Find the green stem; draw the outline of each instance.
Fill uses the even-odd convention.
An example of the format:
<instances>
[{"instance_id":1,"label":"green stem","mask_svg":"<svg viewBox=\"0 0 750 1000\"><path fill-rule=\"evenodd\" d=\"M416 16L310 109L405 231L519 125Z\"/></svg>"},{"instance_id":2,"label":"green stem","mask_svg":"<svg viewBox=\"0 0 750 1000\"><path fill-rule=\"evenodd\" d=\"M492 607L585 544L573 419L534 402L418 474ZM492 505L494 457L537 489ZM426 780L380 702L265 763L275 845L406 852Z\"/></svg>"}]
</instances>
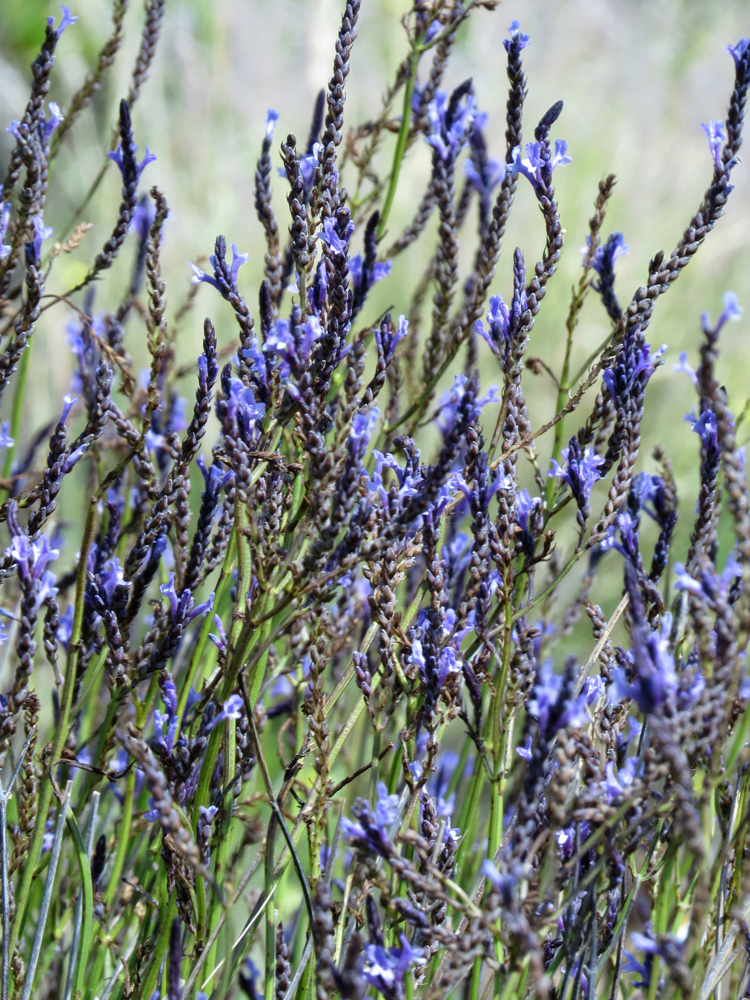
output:
<instances>
[{"instance_id":1,"label":"green stem","mask_svg":"<svg viewBox=\"0 0 750 1000\"><path fill-rule=\"evenodd\" d=\"M157 989L162 960L165 956L167 951L173 918L176 914L176 897L169 898L165 892L162 898L159 919L159 932L145 978L141 986L139 997L148 1000Z\"/></svg>"},{"instance_id":2,"label":"green stem","mask_svg":"<svg viewBox=\"0 0 750 1000\"><path fill-rule=\"evenodd\" d=\"M50 760L58 761L68 735L68 728L79 655L84 607L84 597L86 584L88 555L95 536L98 497L90 501L78 564L73 625L69 644L65 678L61 696L58 721L53 735ZM16 898L16 907L10 940L11 955L25 919L31 886L41 854L42 843L52 794L52 782L45 781L40 784L37 805L36 820L31 840L25 860L22 880Z\"/></svg>"},{"instance_id":3,"label":"green stem","mask_svg":"<svg viewBox=\"0 0 750 1000\"><path fill-rule=\"evenodd\" d=\"M392 169L377 231L377 240L381 240L385 231L385 226L393 204L410 129L412 112L412 102L415 89L417 67L423 50L421 46L422 36L414 44L409 63L409 70L404 93L404 99L401 123L396 144Z\"/></svg>"},{"instance_id":4,"label":"green stem","mask_svg":"<svg viewBox=\"0 0 750 1000\"><path fill-rule=\"evenodd\" d=\"M182 724L190 690L193 685L200 668L205 666L205 660L204 653L207 646L209 634L213 625L213 619L211 615L205 615L191 659L189 667L184 679L178 702L176 714ZM214 607L218 608L226 588L231 578L236 545L236 533L233 527L227 548L225 557L215 591Z\"/></svg>"},{"instance_id":5,"label":"green stem","mask_svg":"<svg viewBox=\"0 0 750 1000\"><path fill-rule=\"evenodd\" d=\"M20 431L23 408L24 391L29 369L31 346L31 341L22 356L19 364L10 422L10 434L14 443L7 448L4 459L2 477L6 480L11 476L13 461L17 438Z\"/></svg>"}]
</instances>

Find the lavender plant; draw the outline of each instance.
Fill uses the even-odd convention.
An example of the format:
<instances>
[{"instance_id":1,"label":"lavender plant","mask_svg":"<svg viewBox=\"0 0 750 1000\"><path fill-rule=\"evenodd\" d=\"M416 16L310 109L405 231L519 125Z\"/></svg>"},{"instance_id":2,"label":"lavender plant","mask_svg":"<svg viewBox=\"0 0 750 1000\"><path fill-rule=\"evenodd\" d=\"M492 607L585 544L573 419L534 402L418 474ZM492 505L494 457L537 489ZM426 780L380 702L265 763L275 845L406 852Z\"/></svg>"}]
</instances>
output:
<instances>
[{"instance_id":1,"label":"lavender plant","mask_svg":"<svg viewBox=\"0 0 750 1000\"><path fill-rule=\"evenodd\" d=\"M726 119L708 122L707 191L673 250L657 253L627 305L614 288L625 237L604 228L614 175L598 185L559 373L527 352L565 241L554 188L556 170L570 163L559 100L536 124L526 122L523 53L530 40L514 21L504 44L508 91L506 123L488 121L471 80L443 90L451 50L463 21L495 1L417 3L404 19L407 52L378 117L345 132L345 90L355 49L360 0L346 2L329 84L314 106L308 139L275 138L279 115L269 110L255 173L254 206L266 240L263 282L253 291L241 278L247 254L218 234L206 268L195 263L187 304L171 311L161 261L170 210L164 193L145 184L152 152L139 155L131 114L156 52L165 4L149 0L135 69L109 157L121 171L121 198L102 249L90 248L83 222L46 251L47 172L119 52L127 3L113 2L113 34L66 110L48 101L57 50L76 17L49 18L0 195L0 399L5 395L2 523L0 864L2 872L2 998L308 998L711 997L750 997L749 763L750 507L738 418L722 384L719 342L742 310L731 291L717 320L702 316L700 355L679 360L697 391L691 422L701 473L697 512L680 508L667 448L640 455L649 381L666 354L647 340L655 309L724 212L738 160L750 73L750 39L729 46L734 74ZM74 381L50 426L28 427L35 343L51 336L49 310L67 312ZM371 289L399 269L406 248L433 233L434 245L410 300L376 315ZM430 178L412 220L399 229L391 211L406 151L431 160ZM533 263L503 242L515 197L534 198L540 208L541 254ZM584 362L575 335L584 304L599 298L610 324L605 342ZM555 410L537 427L527 406L541 365L556 385ZM177 366L177 342L202 307L203 353L187 370ZM60 252L88 255L85 275L73 289L54 286ZM692 525L684 552L674 542L679 513ZM98 311L101 281L113 284L113 311ZM287 207L272 197L275 166L285 178ZM459 267L459 244L472 250L468 274ZM390 145L390 166L380 172L377 151ZM501 159L489 154L504 129Z\"/></svg>"}]
</instances>

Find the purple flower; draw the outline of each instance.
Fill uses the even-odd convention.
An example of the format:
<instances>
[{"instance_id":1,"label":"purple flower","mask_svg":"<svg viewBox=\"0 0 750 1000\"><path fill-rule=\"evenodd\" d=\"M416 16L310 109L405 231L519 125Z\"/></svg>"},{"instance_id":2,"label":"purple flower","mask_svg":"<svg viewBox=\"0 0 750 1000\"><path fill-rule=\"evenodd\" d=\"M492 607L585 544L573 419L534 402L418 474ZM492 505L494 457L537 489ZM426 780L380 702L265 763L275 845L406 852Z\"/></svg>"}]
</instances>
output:
<instances>
[{"instance_id":1,"label":"purple flower","mask_svg":"<svg viewBox=\"0 0 750 1000\"><path fill-rule=\"evenodd\" d=\"M402 992L401 988L404 978L411 966L423 962L426 954L423 949L412 947L404 934L400 934L401 947L392 946L386 949L382 944L368 943L364 949L364 976L368 983L389 999L399 997Z\"/></svg>"},{"instance_id":2,"label":"purple flower","mask_svg":"<svg viewBox=\"0 0 750 1000\"><path fill-rule=\"evenodd\" d=\"M502 161L495 159L488 159L484 170L478 169L472 158L467 158L465 165L465 175L470 184L476 189L485 205L489 205L489 199L494 189L500 182L505 173L505 165Z\"/></svg>"},{"instance_id":3,"label":"purple flower","mask_svg":"<svg viewBox=\"0 0 750 1000\"><path fill-rule=\"evenodd\" d=\"M44 127L45 138L48 140L54 131L63 120L64 117L61 112L58 104L54 102L49 102L48 106L50 115L49 119L45 120Z\"/></svg>"},{"instance_id":4,"label":"purple flower","mask_svg":"<svg viewBox=\"0 0 750 1000\"><path fill-rule=\"evenodd\" d=\"M635 779L642 766L642 759L630 756L619 769L615 767L614 762L610 761L606 764L605 792L608 804L612 805L629 795Z\"/></svg>"},{"instance_id":5,"label":"purple flower","mask_svg":"<svg viewBox=\"0 0 750 1000\"><path fill-rule=\"evenodd\" d=\"M673 371L683 373L687 375L695 386L699 385L696 372L688 362L687 357L687 352L681 352L679 356L679 362L673 366Z\"/></svg>"},{"instance_id":6,"label":"purple flower","mask_svg":"<svg viewBox=\"0 0 750 1000\"><path fill-rule=\"evenodd\" d=\"M631 636L632 648L630 659L634 675L634 682L629 684L624 669L615 669L615 684L619 698L631 697L643 714L654 714L664 703L673 698L677 687L674 659L670 650L671 615L665 615L662 619L659 632L652 630L644 618L636 571L632 563L625 561L625 577L626 589L630 597Z\"/></svg>"},{"instance_id":7,"label":"purple flower","mask_svg":"<svg viewBox=\"0 0 750 1000\"><path fill-rule=\"evenodd\" d=\"M229 382L227 397L226 401L227 417L232 423L236 423L242 428L247 441L253 437L256 423L263 420L266 411L265 404L255 402L255 395L252 386L246 386L239 378L231 378Z\"/></svg>"},{"instance_id":8,"label":"purple flower","mask_svg":"<svg viewBox=\"0 0 750 1000\"><path fill-rule=\"evenodd\" d=\"M523 532L530 532L529 520L536 517L542 508L542 501L540 497L531 497L527 489L524 488L516 493L515 500L515 520Z\"/></svg>"},{"instance_id":9,"label":"purple flower","mask_svg":"<svg viewBox=\"0 0 750 1000\"><path fill-rule=\"evenodd\" d=\"M265 122L265 136L266 140L272 139L277 122L279 117L279 113L273 109L269 109L267 112Z\"/></svg>"},{"instance_id":10,"label":"purple flower","mask_svg":"<svg viewBox=\"0 0 750 1000\"><path fill-rule=\"evenodd\" d=\"M411 654L412 662L418 668L422 682L427 689L436 688L438 692L442 689L448 677L456 674L461 675L462 671L455 647L451 645L446 645L439 651L436 674L433 678L428 670L424 657L422 643L419 638L414 638L412 642L412 650Z\"/></svg>"},{"instance_id":11,"label":"purple flower","mask_svg":"<svg viewBox=\"0 0 750 1000\"><path fill-rule=\"evenodd\" d=\"M125 167L122 155L122 147L119 143L117 149L108 153L108 158L117 163L124 180L128 180L125 176ZM144 156L140 164L136 163L137 171L138 180L146 167L157 159L156 155L151 153L147 146ZM134 151L137 151L138 147L134 145Z\"/></svg>"},{"instance_id":12,"label":"purple flower","mask_svg":"<svg viewBox=\"0 0 750 1000\"><path fill-rule=\"evenodd\" d=\"M365 454L369 445L372 434L377 424L380 415L378 407L372 407L366 412L356 414L353 419L352 426L348 441L349 452L355 460L361 461Z\"/></svg>"},{"instance_id":13,"label":"purple flower","mask_svg":"<svg viewBox=\"0 0 750 1000\"><path fill-rule=\"evenodd\" d=\"M453 104L446 92L440 91L427 108L428 120L431 131L426 139L443 161L454 160L467 141L477 121L478 115L474 94L468 93L465 103Z\"/></svg>"},{"instance_id":14,"label":"purple flower","mask_svg":"<svg viewBox=\"0 0 750 1000\"><path fill-rule=\"evenodd\" d=\"M161 696L170 717L174 716L177 710L177 693L175 683L169 675L161 687Z\"/></svg>"},{"instance_id":15,"label":"purple flower","mask_svg":"<svg viewBox=\"0 0 750 1000\"><path fill-rule=\"evenodd\" d=\"M153 202L144 196L138 200L131 223L131 227L141 241L145 241L148 235L149 229L155 217L155 208Z\"/></svg>"},{"instance_id":16,"label":"purple flower","mask_svg":"<svg viewBox=\"0 0 750 1000\"><path fill-rule=\"evenodd\" d=\"M228 700L224 703L221 710L210 722L204 729L204 733L207 733L214 729L217 725L226 720L232 719L236 720L241 718L244 713L244 702L240 695L235 694L230 696Z\"/></svg>"},{"instance_id":17,"label":"purple flower","mask_svg":"<svg viewBox=\"0 0 750 1000\"><path fill-rule=\"evenodd\" d=\"M230 280L232 288L236 288L239 268L245 263L249 261L250 257L248 253L240 253L236 245L237 244L231 243L232 256L233 254L230 272ZM191 279L191 284L208 283L221 292L220 286L215 277L208 274L196 265L191 262L189 267L193 270L193 275ZM215 270L216 264L216 255L212 254L209 259L211 265Z\"/></svg>"},{"instance_id":18,"label":"purple flower","mask_svg":"<svg viewBox=\"0 0 750 1000\"><path fill-rule=\"evenodd\" d=\"M231 478L232 472L224 469L220 462L216 461L212 462L210 469L207 468L202 454L199 453L196 459L196 463L202 474L205 485L205 490L211 497L218 497L222 489L228 482Z\"/></svg>"},{"instance_id":19,"label":"purple flower","mask_svg":"<svg viewBox=\"0 0 750 1000\"><path fill-rule=\"evenodd\" d=\"M539 670L535 686L527 703L527 713L537 720L541 732L548 737L568 724L581 725L585 719L585 699L582 695L564 705L560 705L560 700L564 695L563 676L552 672L549 663L544 663Z\"/></svg>"},{"instance_id":20,"label":"purple flower","mask_svg":"<svg viewBox=\"0 0 750 1000\"><path fill-rule=\"evenodd\" d=\"M567 155L567 142L558 138L555 142L555 151L547 163L547 144L540 142L531 142L526 144L526 157L522 157L520 147L515 147L512 153L512 160L506 169L515 173L522 173L531 183L537 193L545 187L544 172L547 168L550 173L558 166L572 162L572 158Z\"/></svg>"},{"instance_id":21,"label":"purple flower","mask_svg":"<svg viewBox=\"0 0 750 1000\"><path fill-rule=\"evenodd\" d=\"M390 826L397 822L399 813L399 798L398 794L389 794L386 785L382 782L378 782L377 788L378 796L378 801L375 810L375 821L382 826Z\"/></svg>"},{"instance_id":22,"label":"purple flower","mask_svg":"<svg viewBox=\"0 0 750 1000\"><path fill-rule=\"evenodd\" d=\"M422 476L408 466L403 470L395 457L389 453L384 454L374 448L372 452L375 459L375 467L369 479L368 487L371 492L377 492L381 498L385 509L393 512L402 504L405 499L415 496L422 481ZM386 488L383 479L383 468L389 468L395 473L398 484L398 489L395 496L391 497L391 491Z\"/></svg>"},{"instance_id":23,"label":"purple flower","mask_svg":"<svg viewBox=\"0 0 750 1000\"><path fill-rule=\"evenodd\" d=\"M404 314L399 315L398 329L391 335L382 329L379 325L375 327L375 337L378 348L386 364L393 358L398 343L407 335L409 323Z\"/></svg>"},{"instance_id":24,"label":"purple flower","mask_svg":"<svg viewBox=\"0 0 750 1000\"><path fill-rule=\"evenodd\" d=\"M33 218L34 237L33 241L34 253L36 258L41 258L41 242L51 236L53 232L53 228L44 226L43 218L41 214L37 214Z\"/></svg>"},{"instance_id":25,"label":"purple flower","mask_svg":"<svg viewBox=\"0 0 750 1000\"><path fill-rule=\"evenodd\" d=\"M357 254L350 259L349 268L353 291L358 292L361 286L363 277L363 260L361 254ZM391 273L392 264L391 260L377 261L368 276L368 289L373 285L387 277Z\"/></svg>"},{"instance_id":26,"label":"purple flower","mask_svg":"<svg viewBox=\"0 0 750 1000\"><path fill-rule=\"evenodd\" d=\"M661 362L661 359L667 348L664 344L652 354L649 344L644 344L635 350L631 356L627 357L613 368L606 369L603 374L603 380L614 402L623 401L635 381L641 377L647 382Z\"/></svg>"},{"instance_id":27,"label":"purple flower","mask_svg":"<svg viewBox=\"0 0 750 1000\"><path fill-rule=\"evenodd\" d=\"M57 38L59 39L66 28L78 21L78 17L71 15L70 10L67 6L61 6L62 15L60 24L56 30ZM48 17L48 24L50 28L54 25L54 17Z\"/></svg>"},{"instance_id":28,"label":"purple flower","mask_svg":"<svg viewBox=\"0 0 750 1000\"><path fill-rule=\"evenodd\" d=\"M507 906L511 902L513 891L517 883L517 879L511 874L502 874L491 859L485 858L482 862L480 868L482 874L492 886L494 890L500 894L503 901Z\"/></svg>"},{"instance_id":29,"label":"purple flower","mask_svg":"<svg viewBox=\"0 0 750 1000\"><path fill-rule=\"evenodd\" d=\"M460 404L466 392L467 376L458 375L454 377L454 386L442 395L440 402L440 406L436 423L444 436L449 434L457 418ZM498 400L498 388L493 385L485 395L476 399L468 418L472 422L478 418L483 407Z\"/></svg>"},{"instance_id":30,"label":"purple flower","mask_svg":"<svg viewBox=\"0 0 750 1000\"><path fill-rule=\"evenodd\" d=\"M335 221L331 216L324 220L322 228L322 232L318 234L318 238L326 245L330 248L334 255L345 255L348 251L348 246L351 235L354 229L354 225L350 220L346 226L343 235L340 235Z\"/></svg>"},{"instance_id":31,"label":"purple flower","mask_svg":"<svg viewBox=\"0 0 750 1000\"><path fill-rule=\"evenodd\" d=\"M659 956L671 965L679 958L684 943L676 938L664 935L658 941L655 937L650 921L643 927L647 934L642 934L636 931L631 932L631 942L636 949L644 953L645 957L644 962L639 961L630 951L625 951L626 960L623 964L623 972L640 975L641 980L632 982L634 986L640 989L649 989L653 968L653 962L654 956Z\"/></svg>"},{"instance_id":32,"label":"purple flower","mask_svg":"<svg viewBox=\"0 0 750 1000\"><path fill-rule=\"evenodd\" d=\"M517 747L516 750L517 755L526 760L531 760L533 755L531 747L532 743L531 736L529 736L525 745Z\"/></svg>"},{"instance_id":33,"label":"purple flower","mask_svg":"<svg viewBox=\"0 0 750 1000\"><path fill-rule=\"evenodd\" d=\"M567 448L562 448L562 456L566 464L565 468L561 466L553 458L550 473L553 477L560 477L571 489L572 495L580 509L587 508L590 496L594 483L601 477L600 468L605 462L604 458L596 455L590 447L582 457L578 438L572 437Z\"/></svg>"},{"instance_id":34,"label":"purple flower","mask_svg":"<svg viewBox=\"0 0 750 1000\"><path fill-rule=\"evenodd\" d=\"M623 233L617 232L610 235L606 242L595 250L591 266L603 281L612 281L615 260L629 252L630 247L624 243ZM586 239L588 244L582 248L585 265L590 249L591 238L589 234ZM595 290L601 291L601 284L594 284Z\"/></svg>"},{"instance_id":35,"label":"purple flower","mask_svg":"<svg viewBox=\"0 0 750 1000\"><path fill-rule=\"evenodd\" d=\"M154 726L155 740L167 753L172 754L174 747L174 741L179 725L179 716L162 713L156 709L154 712ZM166 723L167 729L166 736L164 733L164 727Z\"/></svg>"},{"instance_id":36,"label":"purple flower","mask_svg":"<svg viewBox=\"0 0 750 1000\"><path fill-rule=\"evenodd\" d=\"M9 222L11 210L11 205L9 201L0 202L0 260L4 259L11 251L11 245L3 243Z\"/></svg>"},{"instance_id":37,"label":"purple flower","mask_svg":"<svg viewBox=\"0 0 750 1000\"><path fill-rule=\"evenodd\" d=\"M717 170L721 170L723 165L721 158L723 145L726 139L726 132L724 122L720 120L711 120L708 124L702 123L701 126L708 138L711 154Z\"/></svg>"},{"instance_id":38,"label":"purple flower","mask_svg":"<svg viewBox=\"0 0 750 1000\"><path fill-rule=\"evenodd\" d=\"M506 52L510 53L512 47L514 42L519 52L529 45L529 36L521 32L518 20L513 20L509 26L510 38L503 41Z\"/></svg>"},{"instance_id":39,"label":"purple flower","mask_svg":"<svg viewBox=\"0 0 750 1000\"><path fill-rule=\"evenodd\" d=\"M188 590L184 590L178 595L176 591L174 573L170 572L168 583L160 585L160 592L169 599L170 615L173 622L186 624L198 616L202 616L211 611L213 605L214 593L212 592L208 600L194 606L194 597Z\"/></svg>"},{"instance_id":40,"label":"purple flower","mask_svg":"<svg viewBox=\"0 0 750 1000\"><path fill-rule=\"evenodd\" d=\"M299 164L300 172L304 185L306 198L309 194L314 180L315 173L323 147L321 143L317 142L313 145L311 154L300 157ZM284 169L280 168L280 175L286 176Z\"/></svg>"},{"instance_id":41,"label":"purple flower","mask_svg":"<svg viewBox=\"0 0 750 1000\"><path fill-rule=\"evenodd\" d=\"M639 549L638 526L629 512L620 512L617 516L615 523L611 525L607 538L600 544L601 551L607 551L613 548L619 552L625 559L636 563ZM619 542L617 539L619 534Z\"/></svg>"},{"instance_id":42,"label":"purple flower","mask_svg":"<svg viewBox=\"0 0 750 1000\"><path fill-rule=\"evenodd\" d=\"M263 352L279 358L282 362L280 369L282 377L288 378L291 373L299 375L307 366L313 350L322 335L322 329L318 316L309 316L303 324L292 328L288 320L280 319L275 322L274 327L263 346ZM297 391L295 387L288 386L293 396Z\"/></svg>"},{"instance_id":43,"label":"purple flower","mask_svg":"<svg viewBox=\"0 0 750 1000\"><path fill-rule=\"evenodd\" d=\"M730 589L736 580L742 578L742 567L737 558L736 554L733 550L729 556L725 567L721 574L710 571L704 571L700 573L700 581L688 574L685 567L682 563L675 563L675 589L684 590L711 604L719 597L726 599Z\"/></svg>"},{"instance_id":44,"label":"purple flower","mask_svg":"<svg viewBox=\"0 0 750 1000\"><path fill-rule=\"evenodd\" d=\"M38 541L30 542L27 535L21 533L13 535L10 546L5 550L5 555L15 559L19 575L26 580L42 581L46 575L53 576L47 569L48 564L59 557L59 550L51 548L49 540L46 536L41 536Z\"/></svg>"},{"instance_id":45,"label":"purple flower","mask_svg":"<svg viewBox=\"0 0 750 1000\"><path fill-rule=\"evenodd\" d=\"M699 419L692 412L683 418L690 424L693 431L699 435L708 463L715 463L719 461L720 451L718 439L718 432L716 416L711 410L705 410Z\"/></svg>"},{"instance_id":46,"label":"purple flower","mask_svg":"<svg viewBox=\"0 0 750 1000\"><path fill-rule=\"evenodd\" d=\"M129 587L129 583L125 581L123 568L120 566L119 557L115 556L106 562L100 574L101 585L107 599L107 603L111 606L115 590L119 587Z\"/></svg>"},{"instance_id":47,"label":"purple flower","mask_svg":"<svg viewBox=\"0 0 750 1000\"><path fill-rule=\"evenodd\" d=\"M209 632L209 638L218 649L223 652L227 650L227 636L221 619L219 615L215 613L214 618L214 624L217 630L218 635Z\"/></svg>"},{"instance_id":48,"label":"purple flower","mask_svg":"<svg viewBox=\"0 0 750 1000\"><path fill-rule=\"evenodd\" d=\"M389 795L387 788L383 782L379 782L377 787L378 799L374 814L369 803L362 799L357 799L352 810L358 822L353 822L346 817L342 817L341 824L343 836L357 846L384 856L389 855L390 847L388 827L393 826L399 819L399 795Z\"/></svg>"},{"instance_id":49,"label":"purple flower","mask_svg":"<svg viewBox=\"0 0 750 1000\"><path fill-rule=\"evenodd\" d=\"M10 435L9 423L5 420L0 428L0 448L4 448L13 447L15 443L13 438Z\"/></svg>"},{"instance_id":50,"label":"purple flower","mask_svg":"<svg viewBox=\"0 0 750 1000\"><path fill-rule=\"evenodd\" d=\"M732 56L737 67L750 46L750 38L741 38L735 46L729 45L727 46L727 50Z\"/></svg>"},{"instance_id":51,"label":"purple flower","mask_svg":"<svg viewBox=\"0 0 750 1000\"><path fill-rule=\"evenodd\" d=\"M481 319L476 322L475 327L476 333L484 338L494 353L499 357L503 357L510 343L512 327L510 309L500 295L490 297L490 307L487 318L489 329L485 330L484 325Z\"/></svg>"},{"instance_id":52,"label":"purple flower","mask_svg":"<svg viewBox=\"0 0 750 1000\"><path fill-rule=\"evenodd\" d=\"M743 313L742 309L739 305L738 297L734 292L726 291L723 298L724 308L717 321L715 328L711 332L710 321L708 313L703 313L701 317L702 327L705 333L712 332L716 336L728 321L734 321L740 319Z\"/></svg>"}]
</instances>

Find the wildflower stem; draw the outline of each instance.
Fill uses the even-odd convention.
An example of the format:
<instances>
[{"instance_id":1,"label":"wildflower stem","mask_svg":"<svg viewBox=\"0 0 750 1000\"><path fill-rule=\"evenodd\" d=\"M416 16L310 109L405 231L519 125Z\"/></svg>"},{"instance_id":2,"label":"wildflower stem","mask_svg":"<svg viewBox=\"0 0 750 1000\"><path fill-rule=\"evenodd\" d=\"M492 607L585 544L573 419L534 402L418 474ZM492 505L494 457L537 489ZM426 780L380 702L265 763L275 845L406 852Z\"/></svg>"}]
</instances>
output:
<instances>
[{"instance_id":1,"label":"wildflower stem","mask_svg":"<svg viewBox=\"0 0 750 1000\"><path fill-rule=\"evenodd\" d=\"M405 152L411 124L412 108L412 102L416 84L417 67L422 53L422 44L424 33L413 44L404 93L403 109L401 122L394 152L393 164L377 231L377 240L381 240L385 231L387 220L393 205L401 167Z\"/></svg>"},{"instance_id":2,"label":"wildflower stem","mask_svg":"<svg viewBox=\"0 0 750 1000\"><path fill-rule=\"evenodd\" d=\"M72 787L72 781L68 781L62 802L60 803L43 896L40 907L32 949L25 975L24 989L20 1000L30 1000L36 970L43 943L45 928L53 891L57 868L61 850L66 818Z\"/></svg>"},{"instance_id":3,"label":"wildflower stem","mask_svg":"<svg viewBox=\"0 0 750 1000\"><path fill-rule=\"evenodd\" d=\"M574 333L577 325L578 317L588 286L589 270L585 268L572 299L566 322L566 344L562 368L559 380L554 412L558 413L562 410L566 402L570 386L569 379ZM562 418L555 426L551 461L559 462L564 441L564 432L565 422ZM545 497L547 506L549 506L555 487L554 478L548 475L545 486Z\"/></svg>"},{"instance_id":4,"label":"wildflower stem","mask_svg":"<svg viewBox=\"0 0 750 1000\"><path fill-rule=\"evenodd\" d=\"M182 684L177 707L177 714L180 720L180 728L183 725L187 702L191 688L194 684L199 669L206 664L204 654L207 646L209 634L213 626L211 616L207 615L204 619L191 658L189 667ZM236 531L233 527L215 591L214 607L219 608L227 586L232 577L232 570L236 549Z\"/></svg>"},{"instance_id":5,"label":"wildflower stem","mask_svg":"<svg viewBox=\"0 0 750 1000\"><path fill-rule=\"evenodd\" d=\"M28 375L33 337L20 360L18 370L11 414L10 429L10 435L14 443L7 447L3 464L2 478L7 481L10 477L12 471L14 454L23 415L23 405L26 383Z\"/></svg>"},{"instance_id":6,"label":"wildflower stem","mask_svg":"<svg viewBox=\"0 0 750 1000\"><path fill-rule=\"evenodd\" d=\"M100 793L93 792L85 846L82 839L78 825L71 811L67 815L67 822L75 844L82 888L76 906L73 940L71 946L65 1000L82 995L83 983L92 941L93 907L93 890L91 874L90 860L95 834Z\"/></svg>"},{"instance_id":7,"label":"wildflower stem","mask_svg":"<svg viewBox=\"0 0 750 1000\"><path fill-rule=\"evenodd\" d=\"M60 702L59 715L52 742L50 760L59 761L68 733L68 727L79 654L82 628L88 556L95 534L98 499L95 495L90 503L78 563L72 632L69 644L65 677ZM52 795L52 783L44 780L39 788L36 819L24 866L23 876L16 898L16 909L10 937L10 951L12 952L24 922L31 886L40 857L47 816Z\"/></svg>"},{"instance_id":8,"label":"wildflower stem","mask_svg":"<svg viewBox=\"0 0 750 1000\"><path fill-rule=\"evenodd\" d=\"M150 998L157 989L162 962L167 952L172 923L177 911L175 896L169 897L166 892L160 892L161 903L159 917L157 925L159 929L151 956L151 960L144 978L141 990L141 996Z\"/></svg>"}]
</instances>

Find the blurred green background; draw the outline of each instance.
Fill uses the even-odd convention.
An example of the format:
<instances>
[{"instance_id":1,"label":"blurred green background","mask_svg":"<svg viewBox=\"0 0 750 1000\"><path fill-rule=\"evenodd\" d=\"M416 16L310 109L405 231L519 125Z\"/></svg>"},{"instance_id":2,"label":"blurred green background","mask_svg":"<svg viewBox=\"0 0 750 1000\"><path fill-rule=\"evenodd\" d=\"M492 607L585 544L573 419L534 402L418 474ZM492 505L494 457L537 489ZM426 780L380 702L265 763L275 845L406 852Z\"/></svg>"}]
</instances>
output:
<instances>
[{"instance_id":1,"label":"blurred green background","mask_svg":"<svg viewBox=\"0 0 750 1000\"><path fill-rule=\"evenodd\" d=\"M733 63L725 47L750 31L748 0L627 0L507 0L494 12L476 11L461 32L447 80L451 86L472 75L481 108L489 114L487 135L491 153L502 156L506 86L502 40L512 19L517 18L532 40L524 55L529 88L525 134L552 103L562 97L566 106L553 134L566 138L574 161L556 174L558 200L567 238L564 255L533 333L530 351L559 371L570 286L577 280L589 215L600 177L614 171L619 178L604 231L622 230L631 250L618 264L620 297L624 302L645 277L649 259L660 249L670 252L696 207L711 176L711 159L701 123L724 116L733 78ZM166 194L173 212L167 225L163 269L173 309L189 291L189 262L209 253L219 231L253 257L240 278L252 307L261 275L264 249L252 202L253 176L267 107L280 111L277 139L291 131L306 137L314 94L327 82L342 5L340 0L168 0L157 61L134 112L136 140L159 156L144 177L144 187L156 183ZM750 167L739 165L728 211L681 279L659 303L650 331L651 343L670 345L665 362L650 384L641 467L653 467L648 457L655 442L663 442L676 468L688 515L697 489L697 438L681 419L695 401L689 380L672 370L682 349L696 365L701 311L719 314L725 289L733 289L750 311ZM52 171L47 219L57 233L67 224L102 163L120 97L127 92L144 12L140 3L128 11L126 43L102 90L69 136ZM364 0L347 91L347 126L372 115L407 48L400 20L410 5L394 0ZM0 19L0 121L21 115L46 16L60 10L38 0L1 0ZM64 108L108 35L112 8L105 0L71 0L79 22L64 34L49 96ZM47 314L34 343L34 426L56 409L58 396L67 389L71 365L64 334L65 309ZM120 178L113 168L83 215L94 224L78 257L58 259L48 290L61 292L78 278L112 228ZM511 253L517 243L532 262L543 249L543 228L530 189L521 185L493 290L509 295ZM738 412L750 390L747 371L750 313L725 331L720 375ZM389 227L392 234L408 219L428 178L429 152L423 145L410 153ZM203 314L210 312L225 343L235 336L231 317L208 288L201 288L198 309L179 346L184 359L197 356ZM429 248L429 235L379 289L377 301L407 312L417 267ZM579 329L575 359L579 364L609 331L605 312L592 296ZM549 418L553 391L547 377L528 374L528 397L534 421ZM129 252L98 289L96 310L116 301L117 274L130 266ZM277 211L285 228L283 191L277 179ZM10 138L0 132L0 154L7 155ZM490 357L482 368L488 383L494 379Z\"/></svg>"}]
</instances>

